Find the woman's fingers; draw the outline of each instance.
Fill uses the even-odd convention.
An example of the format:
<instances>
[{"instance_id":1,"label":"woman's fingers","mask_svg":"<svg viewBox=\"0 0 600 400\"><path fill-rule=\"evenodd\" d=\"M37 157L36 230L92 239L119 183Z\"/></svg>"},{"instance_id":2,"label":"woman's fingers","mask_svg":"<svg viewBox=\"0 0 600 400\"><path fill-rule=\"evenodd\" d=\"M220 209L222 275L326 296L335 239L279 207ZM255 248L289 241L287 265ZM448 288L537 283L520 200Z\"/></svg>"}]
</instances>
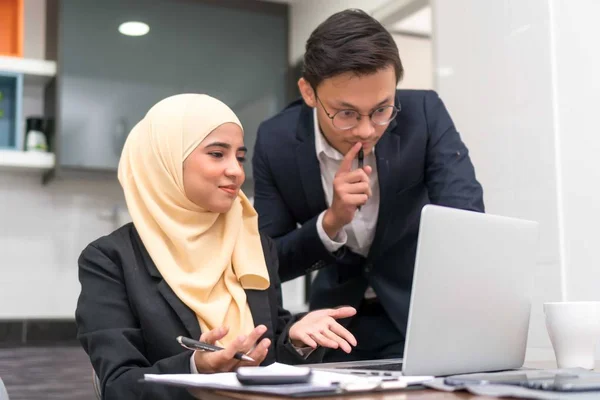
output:
<instances>
[{"instance_id":1,"label":"woman's fingers","mask_svg":"<svg viewBox=\"0 0 600 400\"><path fill-rule=\"evenodd\" d=\"M246 337L238 351L245 353L251 352L262 335L263 336L266 332L267 328L263 325L259 325Z\"/></svg>"},{"instance_id":2,"label":"woman's fingers","mask_svg":"<svg viewBox=\"0 0 600 400\"><path fill-rule=\"evenodd\" d=\"M202 334L199 339L202 343L203 342L211 344L214 344L219 340L226 336L229 331L229 327L219 327Z\"/></svg>"},{"instance_id":3,"label":"woman's fingers","mask_svg":"<svg viewBox=\"0 0 600 400\"><path fill-rule=\"evenodd\" d=\"M252 350L246 354L254 360L254 362L244 361L240 363L240 366L244 365L259 365L266 357L268 353L271 343L270 339L265 338L258 343Z\"/></svg>"},{"instance_id":4,"label":"woman's fingers","mask_svg":"<svg viewBox=\"0 0 600 400\"><path fill-rule=\"evenodd\" d=\"M255 346L258 339L266 332L267 328L263 325L259 325L248 335L240 335L233 341L222 351L226 357L235 361L235 362L239 361L235 358L235 354L238 352L245 354L250 353Z\"/></svg>"}]
</instances>

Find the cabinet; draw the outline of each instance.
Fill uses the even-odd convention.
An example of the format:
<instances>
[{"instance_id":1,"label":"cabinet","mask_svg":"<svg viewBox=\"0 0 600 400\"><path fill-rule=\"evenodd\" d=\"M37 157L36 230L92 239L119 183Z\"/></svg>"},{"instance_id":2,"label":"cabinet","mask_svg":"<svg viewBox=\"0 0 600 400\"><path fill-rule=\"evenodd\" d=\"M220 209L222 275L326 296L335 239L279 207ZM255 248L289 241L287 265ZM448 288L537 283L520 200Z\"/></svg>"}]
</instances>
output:
<instances>
[{"instance_id":1,"label":"cabinet","mask_svg":"<svg viewBox=\"0 0 600 400\"><path fill-rule=\"evenodd\" d=\"M286 98L287 48L287 5L253 2L257 7L244 6L235 1L167 0L103 0L57 1L58 30L57 34L59 71L56 83L56 131L60 167L106 170L115 170L127 134L153 104L165 97L184 92L206 93L223 101L237 113L245 129L245 141L251 158L258 124L284 106ZM148 34L136 37L126 36L118 32L119 24L132 20L145 22L150 28Z\"/></svg>"},{"instance_id":2,"label":"cabinet","mask_svg":"<svg viewBox=\"0 0 600 400\"><path fill-rule=\"evenodd\" d=\"M20 131L21 112L20 110L22 102L22 75L8 72L0 72L0 148L17 149L19 145L20 139L19 135Z\"/></svg>"}]
</instances>

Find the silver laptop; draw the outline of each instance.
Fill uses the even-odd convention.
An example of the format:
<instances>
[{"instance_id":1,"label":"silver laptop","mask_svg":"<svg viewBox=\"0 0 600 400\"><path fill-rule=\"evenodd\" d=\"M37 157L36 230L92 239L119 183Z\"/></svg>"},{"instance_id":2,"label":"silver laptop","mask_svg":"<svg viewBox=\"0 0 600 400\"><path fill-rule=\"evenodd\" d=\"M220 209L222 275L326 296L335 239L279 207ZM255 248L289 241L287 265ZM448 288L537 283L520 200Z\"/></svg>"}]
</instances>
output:
<instances>
[{"instance_id":1,"label":"silver laptop","mask_svg":"<svg viewBox=\"0 0 600 400\"><path fill-rule=\"evenodd\" d=\"M524 363L530 315L530 298L533 274L538 248L538 224L534 222L431 205L423 207L420 225L404 353L404 359L396 359L314 364L313 368L360 374L396 376L432 375L439 376L520 368Z\"/></svg>"}]
</instances>

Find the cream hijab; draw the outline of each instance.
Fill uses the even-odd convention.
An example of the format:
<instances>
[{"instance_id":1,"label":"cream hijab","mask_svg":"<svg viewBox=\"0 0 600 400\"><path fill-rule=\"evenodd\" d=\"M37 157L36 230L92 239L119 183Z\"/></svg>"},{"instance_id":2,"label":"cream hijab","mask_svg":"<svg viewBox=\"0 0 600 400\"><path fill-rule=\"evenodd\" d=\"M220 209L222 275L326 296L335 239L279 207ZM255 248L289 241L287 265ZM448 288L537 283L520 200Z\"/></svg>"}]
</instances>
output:
<instances>
[{"instance_id":1,"label":"cream hijab","mask_svg":"<svg viewBox=\"0 0 600 400\"><path fill-rule=\"evenodd\" d=\"M258 231L257 213L241 190L230 211L223 214L207 211L186 198L183 182L183 162L198 145L215 129L226 122L242 125L231 109L218 100L206 95L182 94L164 99L151 108L146 115L133 129L126 140L118 168L118 177L124 191L129 213L146 249L163 277L175 293L196 315L203 332L222 326L228 326L231 332L220 342L226 346L239 335L247 335L255 327L244 289L266 290L270 283Z\"/></svg>"}]
</instances>

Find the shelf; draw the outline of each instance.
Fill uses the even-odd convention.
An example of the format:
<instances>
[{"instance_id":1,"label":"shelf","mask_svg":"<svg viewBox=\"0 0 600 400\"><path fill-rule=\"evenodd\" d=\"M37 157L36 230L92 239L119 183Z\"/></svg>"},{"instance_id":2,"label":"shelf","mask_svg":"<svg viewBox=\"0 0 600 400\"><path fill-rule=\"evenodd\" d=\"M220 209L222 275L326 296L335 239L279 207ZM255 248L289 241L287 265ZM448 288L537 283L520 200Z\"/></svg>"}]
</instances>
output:
<instances>
[{"instance_id":1,"label":"shelf","mask_svg":"<svg viewBox=\"0 0 600 400\"><path fill-rule=\"evenodd\" d=\"M0 150L0 171L37 171L41 172L48 171L54 168L55 164L55 155L52 153L37 152L33 151L29 152L10 150Z\"/></svg>"},{"instance_id":2,"label":"shelf","mask_svg":"<svg viewBox=\"0 0 600 400\"><path fill-rule=\"evenodd\" d=\"M24 84L45 84L56 75L57 68L56 63L57 62L44 60L19 58L19 57L0 56L0 72L7 72L24 74Z\"/></svg>"}]
</instances>

